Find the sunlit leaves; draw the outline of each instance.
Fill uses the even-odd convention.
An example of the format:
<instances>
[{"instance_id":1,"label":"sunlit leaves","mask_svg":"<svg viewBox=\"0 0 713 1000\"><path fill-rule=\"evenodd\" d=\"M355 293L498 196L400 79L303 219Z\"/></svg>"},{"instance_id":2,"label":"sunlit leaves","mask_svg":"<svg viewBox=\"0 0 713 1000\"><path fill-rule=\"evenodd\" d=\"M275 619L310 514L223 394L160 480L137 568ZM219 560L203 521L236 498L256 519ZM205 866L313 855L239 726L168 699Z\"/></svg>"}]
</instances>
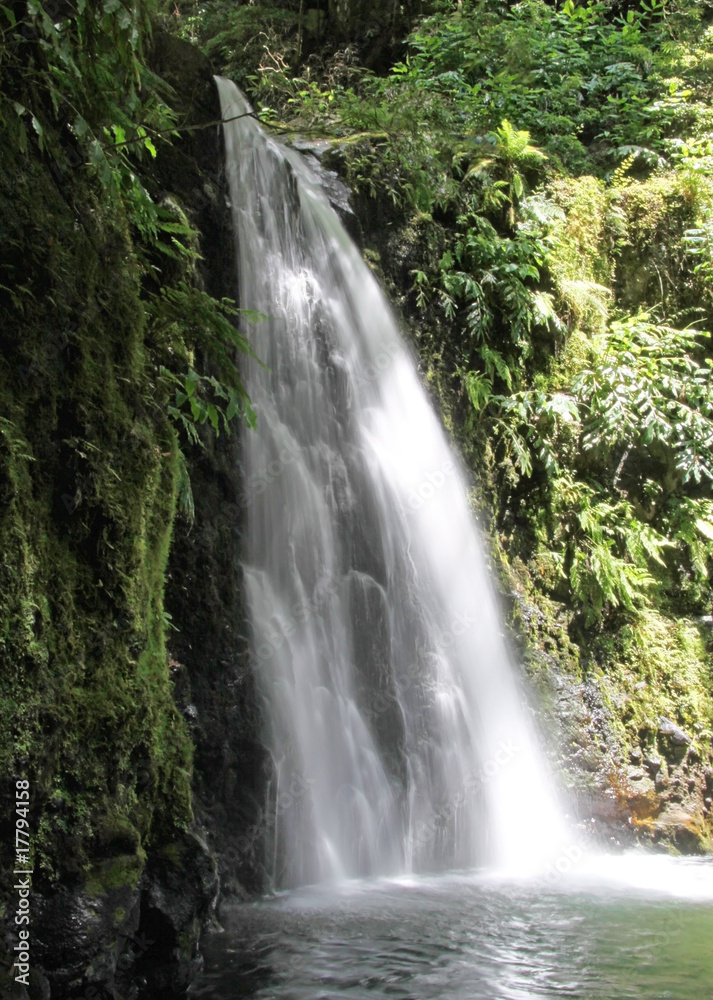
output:
<instances>
[{"instance_id":1,"label":"sunlit leaves","mask_svg":"<svg viewBox=\"0 0 713 1000\"><path fill-rule=\"evenodd\" d=\"M655 323L649 315L643 313L612 322L606 332L591 342L589 362L573 380L570 392L519 390L508 395L493 393L493 378L503 378L502 361L490 353L484 355L485 373L468 372L463 379L475 420L488 427L499 460L508 464L519 478L528 479L538 469L546 476L550 529L544 541L559 560L575 601L583 606L589 624L614 607L632 609L645 603L670 570L666 555L677 549L679 562L689 563L696 580L707 579L713 548L713 501L704 496L687 497L679 492L683 487L709 488L713 477L713 376L703 348L708 335ZM630 496L618 482L627 461L640 467L642 461L663 470L665 484L646 483ZM572 470L572 455L589 456L587 474ZM592 461L601 474L599 482L591 479Z\"/></svg>"},{"instance_id":2,"label":"sunlit leaves","mask_svg":"<svg viewBox=\"0 0 713 1000\"><path fill-rule=\"evenodd\" d=\"M531 334L535 328L557 328L559 324L551 295L536 288L546 248L537 232L518 229L513 237L504 237L482 216L469 210L457 220L462 229L456 234L452 250L446 251L439 261L442 309L449 320L462 311L468 336L477 344L488 343L497 324L516 346L521 357L527 357L531 349Z\"/></svg>"},{"instance_id":3,"label":"sunlit leaves","mask_svg":"<svg viewBox=\"0 0 713 1000\"><path fill-rule=\"evenodd\" d=\"M608 453L626 446L666 449L683 482L713 481L713 375L709 361L702 356L702 334L694 330L680 331L654 322L644 313L614 323L595 343L593 363L579 374L574 383L575 392L586 409L582 442L584 449Z\"/></svg>"},{"instance_id":4,"label":"sunlit leaves","mask_svg":"<svg viewBox=\"0 0 713 1000\"><path fill-rule=\"evenodd\" d=\"M492 395L492 382L487 376L480 372L470 371L465 374L464 381L467 393L470 401L476 413L481 411Z\"/></svg>"},{"instance_id":5,"label":"sunlit leaves","mask_svg":"<svg viewBox=\"0 0 713 1000\"><path fill-rule=\"evenodd\" d=\"M576 480L568 473L553 481L552 495L553 535L551 541L561 553L564 571L574 597L583 607L587 624L591 624L609 608L621 607L630 610L647 603L656 580L651 570L651 564L664 565L662 553L673 546L671 541L639 518L633 506L626 498L613 496L600 484Z\"/></svg>"}]
</instances>

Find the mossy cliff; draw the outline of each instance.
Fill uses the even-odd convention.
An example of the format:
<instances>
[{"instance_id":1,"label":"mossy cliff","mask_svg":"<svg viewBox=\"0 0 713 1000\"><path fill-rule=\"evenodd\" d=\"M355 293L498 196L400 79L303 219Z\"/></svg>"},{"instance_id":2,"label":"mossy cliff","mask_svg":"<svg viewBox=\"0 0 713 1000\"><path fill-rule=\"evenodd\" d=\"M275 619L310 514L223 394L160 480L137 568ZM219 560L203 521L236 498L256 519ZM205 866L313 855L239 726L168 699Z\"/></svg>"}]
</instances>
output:
<instances>
[{"instance_id":1,"label":"mossy cliff","mask_svg":"<svg viewBox=\"0 0 713 1000\"><path fill-rule=\"evenodd\" d=\"M193 743L189 726L176 705L167 641L171 620L163 600L169 551L179 551L190 524L175 511L185 472L176 425L167 412L168 394L160 367L178 372L201 361L188 324L168 346L160 334L152 274L168 285L183 281L204 289L203 267L148 252L149 260L121 206L108 204L82 168L61 171L32 144L22 152L5 147L0 178L1 353L0 386L0 529L4 557L0 573L0 781L5 802L13 802L16 779L29 780L33 876L31 997L44 996L49 981L52 997L111 994L142 976L152 996L167 995L187 984L198 965L197 938L215 903L218 887L215 862L196 830L191 802ZM221 187L221 139L215 125L160 151L144 181L176 217L214 234L214 268L230 267L232 240L221 248L219 235L226 209ZM186 124L216 121L219 108L208 62L189 46L156 32L151 57L156 71L181 84L172 97ZM2 822L3 943L15 944L13 866L14 813L7 809ZM8 980L2 986L24 996L23 988Z\"/></svg>"}]
</instances>

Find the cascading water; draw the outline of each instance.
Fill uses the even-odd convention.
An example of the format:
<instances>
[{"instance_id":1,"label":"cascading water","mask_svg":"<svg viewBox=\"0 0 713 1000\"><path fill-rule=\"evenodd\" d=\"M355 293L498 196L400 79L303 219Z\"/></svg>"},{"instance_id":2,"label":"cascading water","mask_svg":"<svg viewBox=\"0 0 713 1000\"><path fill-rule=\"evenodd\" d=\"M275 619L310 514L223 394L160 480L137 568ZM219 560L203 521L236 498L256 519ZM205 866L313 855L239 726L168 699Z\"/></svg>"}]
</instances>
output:
<instances>
[{"instance_id":1,"label":"cascading water","mask_svg":"<svg viewBox=\"0 0 713 1000\"><path fill-rule=\"evenodd\" d=\"M468 506L464 478L419 380L387 302L301 155L267 136L250 116L248 104L232 82L218 78L224 123L228 175L238 250L240 305L268 317L250 328L251 343L265 367L248 360L243 376L258 417L257 430L244 434L245 577L256 668L266 707L267 740L275 761L275 780L270 791L273 876L277 885L289 886L348 877L482 865L523 868L542 860L559 834L558 809L508 656L481 546Z\"/></svg>"}]
</instances>

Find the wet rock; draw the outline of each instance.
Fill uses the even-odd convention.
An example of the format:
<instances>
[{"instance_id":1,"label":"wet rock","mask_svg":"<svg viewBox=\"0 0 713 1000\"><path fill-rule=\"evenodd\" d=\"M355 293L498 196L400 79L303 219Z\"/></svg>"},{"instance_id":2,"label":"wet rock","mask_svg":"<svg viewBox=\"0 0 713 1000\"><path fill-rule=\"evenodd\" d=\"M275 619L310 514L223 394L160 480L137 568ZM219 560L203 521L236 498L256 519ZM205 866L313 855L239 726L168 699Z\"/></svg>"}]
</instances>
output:
<instances>
[{"instance_id":1,"label":"wet rock","mask_svg":"<svg viewBox=\"0 0 713 1000\"><path fill-rule=\"evenodd\" d=\"M341 214L352 214L350 203L351 192L335 171L325 169L315 155L306 154L305 158L310 168L318 178L321 186L331 205Z\"/></svg>"},{"instance_id":2,"label":"wet rock","mask_svg":"<svg viewBox=\"0 0 713 1000\"><path fill-rule=\"evenodd\" d=\"M673 744L677 746L682 746L692 744L692 737L666 717L659 717L658 733L663 736L668 737Z\"/></svg>"},{"instance_id":3,"label":"wet rock","mask_svg":"<svg viewBox=\"0 0 713 1000\"><path fill-rule=\"evenodd\" d=\"M578 815L587 816L599 826L606 829L611 823L620 828L626 821L627 817L626 810L622 802L620 802L609 787L598 792L593 791L588 794L582 793L578 794L577 811Z\"/></svg>"},{"instance_id":4,"label":"wet rock","mask_svg":"<svg viewBox=\"0 0 713 1000\"><path fill-rule=\"evenodd\" d=\"M666 770L659 770L655 777L655 787L658 792L662 792L668 787L669 783L668 774Z\"/></svg>"},{"instance_id":5,"label":"wet rock","mask_svg":"<svg viewBox=\"0 0 713 1000\"><path fill-rule=\"evenodd\" d=\"M644 759L643 763L653 778L654 778L661 769L663 765L662 759L657 755L647 755Z\"/></svg>"},{"instance_id":6,"label":"wet rock","mask_svg":"<svg viewBox=\"0 0 713 1000\"><path fill-rule=\"evenodd\" d=\"M96 862L83 880L32 893L33 976L28 1000L73 1000L77 997L111 1000L132 1000L138 976L145 978L155 998L180 995L200 967L198 937L213 915L218 891L216 864L199 835L188 832L178 841L164 847L144 863L143 852L116 856L106 844L108 856Z\"/></svg>"},{"instance_id":7,"label":"wet rock","mask_svg":"<svg viewBox=\"0 0 713 1000\"><path fill-rule=\"evenodd\" d=\"M51 996L50 984L46 977L35 968L31 968L29 974L29 987L27 988L22 984L15 981L9 968L2 967L0 971L0 996L5 1000L50 1000Z\"/></svg>"},{"instance_id":8,"label":"wet rock","mask_svg":"<svg viewBox=\"0 0 713 1000\"><path fill-rule=\"evenodd\" d=\"M35 987L30 989L31 1000L40 1000L49 989L52 1000L60 1000L74 996L78 990L94 989L96 994L113 995L117 966L120 958L137 929L139 920L139 893L136 883L136 857L112 858L95 867L85 885L64 885L47 892L33 893L32 909L33 957L39 977Z\"/></svg>"},{"instance_id":9,"label":"wet rock","mask_svg":"<svg viewBox=\"0 0 713 1000\"><path fill-rule=\"evenodd\" d=\"M189 723L195 723L198 721L199 715L197 707L194 704L190 703L184 708L182 713L186 719Z\"/></svg>"},{"instance_id":10,"label":"wet rock","mask_svg":"<svg viewBox=\"0 0 713 1000\"><path fill-rule=\"evenodd\" d=\"M627 777L629 784L626 796L626 803L633 817L637 820L644 820L656 815L660 810L660 798L654 782L643 768L629 770Z\"/></svg>"},{"instance_id":11,"label":"wet rock","mask_svg":"<svg viewBox=\"0 0 713 1000\"><path fill-rule=\"evenodd\" d=\"M141 983L140 995L153 1000L170 1000L182 994L202 967L202 959L198 947L200 935L214 917L220 886L216 860L210 852L204 840L196 833L186 833L183 839L165 847L148 860L142 881L140 922L137 937L138 952L130 970L130 981Z\"/></svg>"},{"instance_id":12,"label":"wet rock","mask_svg":"<svg viewBox=\"0 0 713 1000\"><path fill-rule=\"evenodd\" d=\"M680 804L671 804L653 821L653 834L656 841L672 847L684 853L693 854L704 854L710 849L709 834L702 819L697 815Z\"/></svg>"}]
</instances>

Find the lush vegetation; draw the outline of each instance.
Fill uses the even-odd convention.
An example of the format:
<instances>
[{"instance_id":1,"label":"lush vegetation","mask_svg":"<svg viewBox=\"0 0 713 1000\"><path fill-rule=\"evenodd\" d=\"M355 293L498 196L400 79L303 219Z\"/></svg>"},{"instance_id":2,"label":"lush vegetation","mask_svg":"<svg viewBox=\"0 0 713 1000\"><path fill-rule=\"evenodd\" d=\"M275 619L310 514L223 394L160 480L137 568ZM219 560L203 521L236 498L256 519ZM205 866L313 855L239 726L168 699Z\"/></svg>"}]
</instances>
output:
<instances>
[{"instance_id":1,"label":"lush vegetation","mask_svg":"<svg viewBox=\"0 0 713 1000\"><path fill-rule=\"evenodd\" d=\"M710 229L712 40L700 4L652 2L617 14L605 3L549 5L532 0L508 8L483 0L451 7L449 3L417 24L402 60L383 76L333 60L327 71L298 73L266 46L251 81L263 119L289 131L328 136L354 189L392 202L424 231L432 227L441 253L411 268L414 308L448 334L451 386L470 406L461 416L473 442L489 444L500 464L499 507L522 506L534 491L542 515L527 544L547 547L559 576L591 622L615 607L642 605L656 592L684 588L696 609L705 608L713 527L709 497L713 478L710 362ZM260 7L237 7L220 34L210 34L222 6L209 4L186 19L187 31L206 35L208 51L235 53L248 17L255 23ZM633 259L642 273L631 278Z\"/></svg>"},{"instance_id":2,"label":"lush vegetation","mask_svg":"<svg viewBox=\"0 0 713 1000\"><path fill-rule=\"evenodd\" d=\"M37 867L51 878L84 871L104 855L125 854L127 879L136 883L146 848L189 822L191 740L171 698L162 587L176 508L192 516L187 456L236 417L254 419L232 361L248 347L235 328L235 304L208 295L200 272L201 242L187 206L165 192L161 160L185 133L170 87L150 68L150 39L157 25L202 47L219 69L248 88L264 123L288 137L296 132L329 141L325 161L339 169L355 192L369 258L404 309L419 350L426 379L477 479L479 507L491 512L491 540L510 583L543 613L529 635L587 676L598 675L626 743L654 746L661 713L692 730L706 756L713 711L707 632L713 567L713 111L713 12L706 1L521 2L341 3L109 0L1 0L0 16L0 307L3 311L0 436L3 566L0 572L1 775L29 774L36 789Z\"/></svg>"},{"instance_id":3,"label":"lush vegetation","mask_svg":"<svg viewBox=\"0 0 713 1000\"><path fill-rule=\"evenodd\" d=\"M479 476L481 505L493 512L492 532L502 560L535 601L553 598L570 610L569 629L591 671L602 665L626 684L628 657L605 639L627 625L646 649L652 616L662 616L657 642L657 698L631 722L629 740L654 741L657 712L671 712L706 736L711 724L711 684L705 649L713 553L713 385L711 345L713 260L713 22L708 4L669 0L633 4L526 1L506 7L491 0L428 4L391 68L375 73L360 60L370 40L362 33L351 47L325 49L298 24L298 7L239 6L215 31L222 4L182 5L178 24L251 91L262 120L280 131L328 139L326 159L346 177L368 215L374 202L395 229L390 237L367 225L372 258L410 317L427 376L462 448ZM702 639L695 673L696 707L671 695L681 652L670 628L668 658L660 656L663 634L683 615ZM235 42L251 42L238 68Z\"/></svg>"},{"instance_id":4,"label":"lush vegetation","mask_svg":"<svg viewBox=\"0 0 713 1000\"><path fill-rule=\"evenodd\" d=\"M180 138L170 90L149 67L152 6L109 1L71 3L0 3L0 343L0 536L4 553L0 577L0 783L9 801L17 777L31 779L35 885L87 877L100 889L104 877L136 886L147 852L177 836L190 823L191 740L172 697L163 599L165 572L177 507L190 519L192 502L186 458L207 432L221 433L236 414L254 419L233 361L248 346L235 327L235 304L207 294L200 271L200 239L179 200L166 193L163 153Z\"/></svg>"}]
</instances>

